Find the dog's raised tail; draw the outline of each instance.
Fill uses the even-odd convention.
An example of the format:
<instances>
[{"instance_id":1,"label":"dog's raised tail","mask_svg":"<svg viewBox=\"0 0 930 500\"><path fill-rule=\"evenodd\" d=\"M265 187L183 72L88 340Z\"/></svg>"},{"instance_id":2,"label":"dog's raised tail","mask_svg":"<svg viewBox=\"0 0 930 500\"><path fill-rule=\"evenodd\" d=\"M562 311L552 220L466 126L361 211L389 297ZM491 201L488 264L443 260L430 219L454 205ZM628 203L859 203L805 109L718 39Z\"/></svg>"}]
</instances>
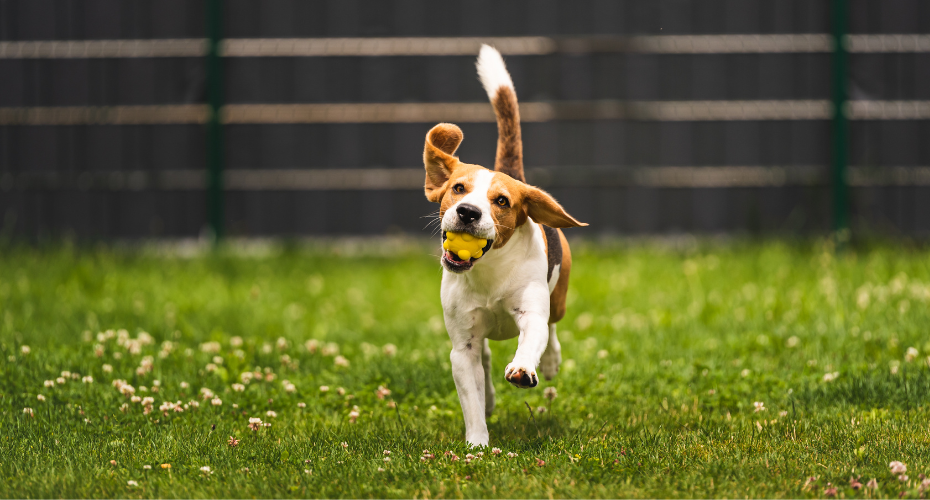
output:
<instances>
[{"instance_id":1,"label":"dog's raised tail","mask_svg":"<svg viewBox=\"0 0 930 500\"><path fill-rule=\"evenodd\" d=\"M479 77L483 86L487 93L496 115L499 134L495 162L495 170L505 173L518 180L525 182L523 160L519 110L517 98L513 83L504 63L502 56L497 50L487 45L482 45L476 64Z\"/></svg>"}]
</instances>

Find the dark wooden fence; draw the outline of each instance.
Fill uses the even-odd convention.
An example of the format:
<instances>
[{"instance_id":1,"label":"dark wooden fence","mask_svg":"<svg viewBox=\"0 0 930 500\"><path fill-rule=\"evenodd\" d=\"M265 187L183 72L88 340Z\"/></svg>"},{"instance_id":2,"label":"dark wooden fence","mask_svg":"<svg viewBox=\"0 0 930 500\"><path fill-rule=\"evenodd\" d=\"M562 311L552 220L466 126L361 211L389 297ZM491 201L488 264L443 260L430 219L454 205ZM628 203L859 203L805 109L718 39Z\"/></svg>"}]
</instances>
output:
<instances>
[{"instance_id":1,"label":"dark wooden fence","mask_svg":"<svg viewBox=\"0 0 930 500\"><path fill-rule=\"evenodd\" d=\"M586 233L739 232L807 233L831 229L831 3L826 0L522 0L492 1L362 0L229 0L224 3L224 201L226 234L241 236L424 233L425 215L434 210L422 195L421 155L425 132L437 121L459 121L466 135L459 156L469 163L493 165L496 128L474 70L474 38L491 39L503 50L525 110L524 137L529 181L547 188L578 218L592 224ZM73 234L81 239L198 236L208 223L205 65L207 6L203 0L0 0L0 224L3 234L29 238ZM850 0L848 89L850 213L853 229L917 235L930 233L930 21L930 1Z\"/></svg>"}]
</instances>

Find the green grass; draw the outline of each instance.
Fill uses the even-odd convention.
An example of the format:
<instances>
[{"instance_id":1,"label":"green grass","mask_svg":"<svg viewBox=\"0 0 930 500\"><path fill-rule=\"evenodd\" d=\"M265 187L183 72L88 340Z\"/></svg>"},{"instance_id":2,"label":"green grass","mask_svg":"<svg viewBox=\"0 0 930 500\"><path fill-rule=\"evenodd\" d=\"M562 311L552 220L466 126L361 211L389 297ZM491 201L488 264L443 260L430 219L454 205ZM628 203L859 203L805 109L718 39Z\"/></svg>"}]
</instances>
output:
<instances>
[{"instance_id":1,"label":"green grass","mask_svg":"<svg viewBox=\"0 0 930 500\"><path fill-rule=\"evenodd\" d=\"M431 248L389 246L363 251L350 245L274 248L266 252L223 251L195 256L113 248L3 249L0 267L0 497L812 497L829 495L830 482L841 497L919 497L920 474L930 471L930 251L890 243L835 252L828 242L705 243L678 248L668 244L576 245L568 314L560 325L564 364L559 377L532 390L513 389L502 377L516 341L492 343L498 406L489 422L491 445L504 451L467 461L463 423L448 362L450 345L443 326L439 296L440 270ZM150 414L112 385L119 378L156 401ZM98 340L98 332L124 329L131 339L153 337L137 354L119 336ZM336 366L334 353L308 352L305 341L336 345L350 365ZM271 372L274 381L252 380L240 393L232 388L245 371ZM909 481L899 482L887 465L895 460L907 463ZM850 488L850 476L877 480L878 490ZM158 410L163 401L200 402L180 412ZM273 423L254 432L247 427L250 416ZM219 407L200 397L206 387L223 401ZM65 383L44 387L64 370L73 374ZM547 402L542 389L556 386L558 397ZM396 345L396 356L384 354L385 344ZM137 371L147 355L152 368ZM420 461L425 448L436 458ZM392 392L378 399L379 385ZM358 406L356 423L348 416Z\"/></svg>"}]
</instances>

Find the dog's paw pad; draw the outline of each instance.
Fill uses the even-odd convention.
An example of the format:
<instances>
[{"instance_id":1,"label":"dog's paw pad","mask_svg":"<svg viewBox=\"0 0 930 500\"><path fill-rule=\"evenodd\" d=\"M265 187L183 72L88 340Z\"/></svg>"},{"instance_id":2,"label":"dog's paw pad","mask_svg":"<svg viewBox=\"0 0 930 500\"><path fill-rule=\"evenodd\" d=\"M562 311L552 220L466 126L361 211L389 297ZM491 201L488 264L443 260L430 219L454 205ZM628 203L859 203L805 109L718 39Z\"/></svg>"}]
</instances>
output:
<instances>
[{"instance_id":1,"label":"dog's paw pad","mask_svg":"<svg viewBox=\"0 0 930 500\"><path fill-rule=\"evenodd\" d=\"M538 385L539 380L535 370L510 364L505 371L505 379L513 385L520 388L531 388Z\"/></svg>"}]
</instances>

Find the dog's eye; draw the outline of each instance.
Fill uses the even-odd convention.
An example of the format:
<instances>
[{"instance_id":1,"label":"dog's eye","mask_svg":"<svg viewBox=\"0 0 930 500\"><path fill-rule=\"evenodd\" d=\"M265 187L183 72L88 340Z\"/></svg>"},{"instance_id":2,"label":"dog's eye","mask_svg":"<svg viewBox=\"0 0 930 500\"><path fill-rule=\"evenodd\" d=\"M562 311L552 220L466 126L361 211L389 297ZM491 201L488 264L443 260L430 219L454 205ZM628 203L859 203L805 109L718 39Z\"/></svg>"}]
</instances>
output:
<instances>
[{"instance_id":1,"label":"dog's eye","mask_svg":"<svg viewBox=\"0 0 930 500\"><path fill-rule=\"evenodd\" d=\"M496 199L496 203L500 206L503 207L508 207L510 204L509 205L509 201L505 196L501 196Z\"/></svg>"},{"instance_id":2,"label":"dog's eye","mask_svg":"<svg viewBox=\"0 0 930 500\"><path fill-rule=\"evenodd\" d=\"M458 194L461 194L465 192L465 187L461 184L457 184L453 187L453 191Z\"/></svg>"}]
</instances>

